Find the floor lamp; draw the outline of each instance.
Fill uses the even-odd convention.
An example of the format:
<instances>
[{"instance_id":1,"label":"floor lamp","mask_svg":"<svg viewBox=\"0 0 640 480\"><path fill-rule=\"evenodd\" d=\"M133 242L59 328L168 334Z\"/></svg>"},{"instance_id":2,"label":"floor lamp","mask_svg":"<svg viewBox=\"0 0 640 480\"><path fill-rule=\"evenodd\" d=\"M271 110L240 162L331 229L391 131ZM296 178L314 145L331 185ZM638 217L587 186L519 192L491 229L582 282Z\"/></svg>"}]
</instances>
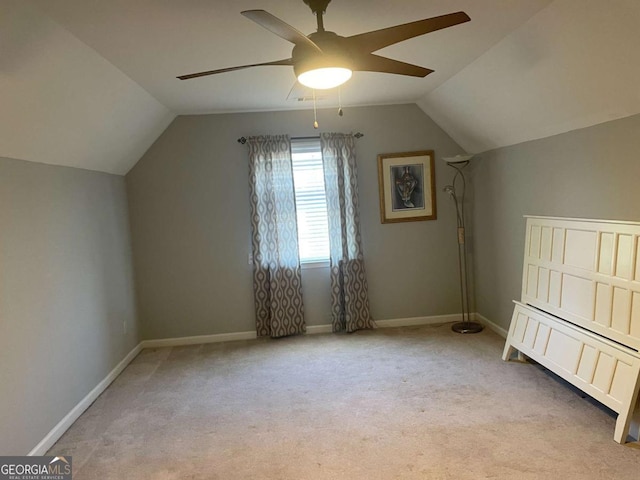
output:
<instances>
[{"instance_id":1,"label":"floor lamp","mask_svg":"<svg viewBox=\"0 0 640 480\"><path fill-rule=\"evenodd\" d=\"M469 163L473 155L459 155L455 157L443 158L446 163L456 171L451 184L444 187L444 191L450 195L455 205L457 220L457 236L459 268L460 289L462 312L462 321L452 325L452 331L465 334L472 333L478 333L482 331L484 327L479 323L471 321L470 314L467 260L465 236L465 217L464 213L466 183L463 170Z\"/></svg>"}]
</instances>

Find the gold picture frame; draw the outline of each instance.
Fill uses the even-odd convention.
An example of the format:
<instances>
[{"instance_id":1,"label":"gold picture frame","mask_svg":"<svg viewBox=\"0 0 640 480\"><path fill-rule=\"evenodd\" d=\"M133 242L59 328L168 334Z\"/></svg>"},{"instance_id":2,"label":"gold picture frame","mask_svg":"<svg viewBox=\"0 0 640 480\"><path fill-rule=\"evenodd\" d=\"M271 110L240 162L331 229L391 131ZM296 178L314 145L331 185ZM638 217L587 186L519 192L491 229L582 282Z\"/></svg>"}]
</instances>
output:
<instances>
[{"instance_id":1,"label":"gold picture frame","mask_svg":"<svg viewBox=\"0 0 640 480\"><path fill-rule=\"evenodd\" d=\"M381 223L390 223L433 220L437 218L435 187L435 166L433 150L385 154L378 155L378 170Z\"/></svg>"}]
</instances>

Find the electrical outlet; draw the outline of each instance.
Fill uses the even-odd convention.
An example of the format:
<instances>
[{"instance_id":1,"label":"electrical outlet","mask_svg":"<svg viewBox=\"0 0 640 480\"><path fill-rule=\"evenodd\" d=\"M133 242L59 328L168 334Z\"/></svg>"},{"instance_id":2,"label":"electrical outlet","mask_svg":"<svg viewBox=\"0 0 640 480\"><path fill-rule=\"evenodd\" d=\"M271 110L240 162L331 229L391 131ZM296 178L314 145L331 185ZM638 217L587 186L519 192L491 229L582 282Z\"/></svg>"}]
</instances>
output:
<instances>
[{"instance_id":1,"label":"electrical outlet","mask_svg":"<svg viewBox=\"0 0 640 480\"><path fill-rule=\"evenodd\" d=\"M253 265L253 255L254 254L250 253L248 255L248 263L249 265Z\"/></svg>"}]
</instances>

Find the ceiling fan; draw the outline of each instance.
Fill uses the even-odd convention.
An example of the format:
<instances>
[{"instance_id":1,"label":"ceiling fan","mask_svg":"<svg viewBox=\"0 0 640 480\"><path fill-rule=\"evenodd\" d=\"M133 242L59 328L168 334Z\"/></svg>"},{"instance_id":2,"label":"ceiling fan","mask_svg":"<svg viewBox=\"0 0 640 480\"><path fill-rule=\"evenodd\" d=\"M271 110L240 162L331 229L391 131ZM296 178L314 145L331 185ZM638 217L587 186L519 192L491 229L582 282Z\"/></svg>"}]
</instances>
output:
<instances>
[{"instance_id":1,"label":"ceiling fan","mask_svg":"<svg viewBox=\"0 0 640 480\"><path fill-rule=\"evenodd\" d=\"M334 88L350 79L353 71L363 71L387 73L417 77L424 77L434 70L376 55L372 53L383 48L427 33L470 21L470 17L463 11L417 21L347 37L341 36L324 28L323 17L330 0L303 0L310 8L317 18L317 31L307 36L273 15L263 10L248 10L240 13L273 33L294 44L291 58L269 62L225 68L178 76L179 80L184 80L259 66L292 66L299 83L314 89L323 89Z\"/></svg>"}]
</instances>

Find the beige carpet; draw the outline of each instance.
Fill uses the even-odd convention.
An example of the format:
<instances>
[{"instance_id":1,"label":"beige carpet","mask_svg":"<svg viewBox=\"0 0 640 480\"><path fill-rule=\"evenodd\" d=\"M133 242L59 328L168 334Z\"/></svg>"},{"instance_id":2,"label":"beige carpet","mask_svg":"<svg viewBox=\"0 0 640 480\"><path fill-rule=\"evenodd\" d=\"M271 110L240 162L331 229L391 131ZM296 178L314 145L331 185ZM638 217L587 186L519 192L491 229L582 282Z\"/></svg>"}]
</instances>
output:
<instances>
[{"instance_id":1,"label":"beige carpet","mask_svg":"<svg viewBox=\"0 0 640 480\"><path fill-rule=\"evenodd\" d=\"M538 367L527 364L505 363L500 360L503 340L490 331L465 337L451 332L448 325L433 327L382 329L347 335L314 335L274 340L267 339L143 351L50 451L49 455L73 455L74 479L368 479L640 479L640 450L635 443L622 446L613 442L615 417Z\"/></svg>"}]
</instances>

